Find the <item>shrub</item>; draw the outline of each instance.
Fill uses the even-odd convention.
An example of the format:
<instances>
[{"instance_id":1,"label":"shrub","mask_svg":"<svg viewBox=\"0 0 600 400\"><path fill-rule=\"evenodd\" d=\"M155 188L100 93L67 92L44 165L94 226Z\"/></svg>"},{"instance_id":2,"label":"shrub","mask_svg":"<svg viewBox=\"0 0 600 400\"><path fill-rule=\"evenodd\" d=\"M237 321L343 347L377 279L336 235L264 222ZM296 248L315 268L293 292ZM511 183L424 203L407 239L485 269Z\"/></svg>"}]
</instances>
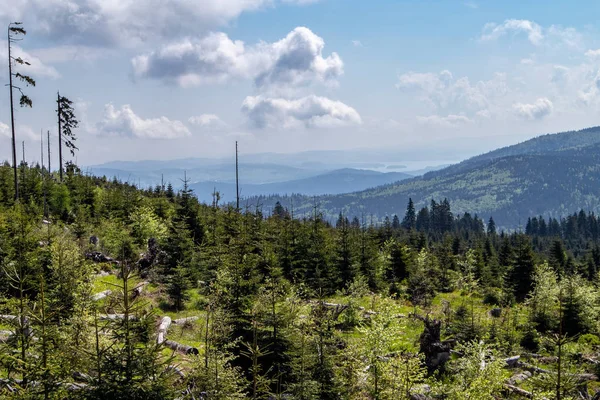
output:
<instances>
[{"instance_id":1,"label":"shrub","mask_svg":"<svg viewBox=\"0 0 600 400\"><path fill-rule=\"evenodd\" d=\"M591 348L595 348L600 346L600 338L597 336L593 334L585 334L581 336L580 336L578 340L578 344L591 347Z\"/></svg>"}]
</instances>

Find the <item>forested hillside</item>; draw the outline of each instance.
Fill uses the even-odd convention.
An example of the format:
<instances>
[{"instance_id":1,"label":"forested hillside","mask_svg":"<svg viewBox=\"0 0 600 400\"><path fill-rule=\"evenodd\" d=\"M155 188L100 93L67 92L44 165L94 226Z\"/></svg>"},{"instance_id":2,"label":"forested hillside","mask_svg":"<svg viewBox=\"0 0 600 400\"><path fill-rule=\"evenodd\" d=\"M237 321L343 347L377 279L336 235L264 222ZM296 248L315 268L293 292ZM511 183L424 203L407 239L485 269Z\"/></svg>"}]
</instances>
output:
<instances>
[{"instance_id":1,"label":"forested hillside","mask_svg":"<svg viewBox=\"0 0 600 400\"><path fill-rule=\"evenodd\" d=\"M400 214L408 199L412 198L417 206L427 205L431 199L448 198L456 211L477 214L485 218L493 216L500 226L516 230L531 214L559 218L581 209L600 213L600 184L599 153L600 128L591 128L583 131L547 135L513 146L470 159L456 165L395 184L385 185L365 191L334 196L322 196L317 198L297 196L292 197L270 196L249 199L249 204L260 204L268 208L279 202L291 208L292 203L298 215L309 213L316 201L328 218L334 218L340 211L349 216L363 215L381 222L385 216Z\"/></svg>"},{"instance_id":2,"label":"forested hillside","mask_svg":"<svg viewBox=\"0 0 600 400\"><path fill-rule=\"evenodd\" d=\"M485 221L469 213L457 213L453 202L439 198L423 208L404 202L402 215L375 226L367 218L339 215L333 225L324 218L318 206L303 218L278 203L268 216L259 207L240 210L220 203L218 194L211 205L200 204L187 185L175 193L170 185L141 189L121 182L84 175L73 163L68 165L63 179L37 166L19 166L20 198L15 202L10 165L0 167L0 398L91 399L493 399L506 398L563 399L599 398L600 302L598 284L600 220L584 210L561 220L530 215L523 234L499 232L493 219ZM566 175L572 167L559 158ZM518 156L511 165L530 156Z\"/></svg>"}]
</instances>

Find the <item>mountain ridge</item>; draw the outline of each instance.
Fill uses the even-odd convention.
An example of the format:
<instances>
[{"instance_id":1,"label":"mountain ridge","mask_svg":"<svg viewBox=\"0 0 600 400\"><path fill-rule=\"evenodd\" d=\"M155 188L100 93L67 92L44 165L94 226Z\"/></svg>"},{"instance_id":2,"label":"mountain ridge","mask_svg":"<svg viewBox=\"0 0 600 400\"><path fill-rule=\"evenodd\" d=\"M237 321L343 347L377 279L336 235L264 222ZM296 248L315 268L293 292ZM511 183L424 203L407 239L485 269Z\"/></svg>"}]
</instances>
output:
<instances>
[{"instance_id":1,"label":"mountain ridge","mask_svg":"<svg viewBox=\"0 0 600 400\"><path fill-rule=\"evenodd\" d=\"M498 149L466 160L438 171L429 172L422 176L351 193L333 196L320 196L316 199L322 211L328 218L333 219L340 212L350 216L372 215L377 221L394 214L403 216L409 197L420 207L426 206L431 199L440 200L448 197L454 212L477 214L485 218L493 216L501 226L515 228L521 223L520 219L526 215L540 215L560 217L582 208L600 213L600 132L600 126L581 130L542 135L518 144ZM271 208L278 201L288 207L293 199L296 214L308 213L315 200L300 196L265 196L248 200Z\"/></svg>"}]
</instances>

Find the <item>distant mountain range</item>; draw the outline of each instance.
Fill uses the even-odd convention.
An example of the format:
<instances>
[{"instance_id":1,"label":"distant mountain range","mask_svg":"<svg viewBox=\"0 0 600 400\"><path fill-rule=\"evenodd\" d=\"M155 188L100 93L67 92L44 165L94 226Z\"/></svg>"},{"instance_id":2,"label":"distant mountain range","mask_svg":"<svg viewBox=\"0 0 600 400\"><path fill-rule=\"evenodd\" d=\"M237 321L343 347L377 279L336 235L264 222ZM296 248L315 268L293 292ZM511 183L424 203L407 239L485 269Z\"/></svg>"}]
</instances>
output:
<instances>
[{"instance_id":1,"label":"distant mountain range","mask_svg":"<svg viewBox=\"0 0 600 400\"><path fill-rule=\"evenodd\" d=\"M361 190L408 179L414 176L409 174L400 172L392 172L384 173L375 171L346 168L329 172L306 178L265 184L250 184L242 182L240 186L240 195L244 198L255 196L278 194L282 195L298 193L308 196L328 194L338 194ZM212 193L216 190L221 194L221 198L226 202L235 200L235 194L236 190L235 183L223 182L201 182L190 185L200 200L207 202L211 201Z\"/></svg>"},{"instance_id":2,"label":"distant mountain range","mask_svg":"<svg viewBox=\"0 0 600 400\"><path fill-rule=\"evenodd\" d=\"M410 178L448 165L439 161L430 161L420 153L408 158L406 151L397 153L384 148L384 150L324 151L316 151L288 154L267 153L257 154L242 154L239 167L241 196L250 197L261 195L302 193L308 196L354 192ZM219 191L224 202L235 200L235 163L233 158L212 159L208 158L188 158L176 160L114 161L99 165L84 167L84 171L99 176L105 176L134 184L140 187L147 187L171 183L175 189L180 189L185 178L201 201L211 202L214 189Z\"/></svg>"},{"instance_id":3,"label":"distant mountain range","mask_svg":"<svg viewBox=\"0 0 600 400\"><path fill-rule=\"evenodd\" d=\"M332 219L340 212L350 216L366 215L381 220L384 216L396 214L403 216L409 196L419 208L426 205L433 199L448 198L455 213L471 212L485 218L492 216L501 227L514 228L526 222L526 218L535 215L559 217L583 209L600 213L600 126L583 130L545 135L468 159L462 162L422 176L353 193L321 196L316 199L322 211ZM261 196L247 200L251 203L258 203L268 210L278 201L285 206L291 205L292 196ZM315 199L307 196L293 195L293 201L296 214L310 213Z\"/></svg>"}]
</instances>

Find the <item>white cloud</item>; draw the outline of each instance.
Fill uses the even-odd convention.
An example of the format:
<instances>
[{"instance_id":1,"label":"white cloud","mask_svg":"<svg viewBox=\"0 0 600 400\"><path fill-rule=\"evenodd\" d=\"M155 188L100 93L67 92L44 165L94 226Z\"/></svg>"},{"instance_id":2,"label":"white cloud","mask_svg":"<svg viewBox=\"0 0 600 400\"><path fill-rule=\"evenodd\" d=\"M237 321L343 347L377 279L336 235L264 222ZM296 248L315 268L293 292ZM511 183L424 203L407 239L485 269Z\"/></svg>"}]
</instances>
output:
<instances>
[{"instance_id":1,"label":"white cloud","mask_svg":"<svg viewBox=\"0 0 600 400\"><path fill-rule=\"evenodd\" d=\"M587 51L586 50L585 55L586 57L595 58L600 57L600 49L593 50L591 49Z\"/></svg>"},{"instance_id":2,"label":"white cloud","mask_svg":"<svg viewBox=\"0 0 600 400\"><path fill-rule=\"evenodd\" d=\"M510 33L516 34L519 33L525 33L532 44L539 45L544 37L541 26L534 22L527 20L508 19L501 24L489 23L484 26L483 32L480 38L483 41L494 40Z\"/></svg>"},{"instance_id":3,"label":"white cloud","mask_svg":"<svg viewBox=\"0 0 600 400\"><path fill-rule=\"evenodd\" d=\"M27 125L23 125L17 123L15 129L15 134L18 144L23 140L32 141L40 141L40 135L35 133L31 127ZM12 139L12 133L10 125L0 122L0 138L8 139Z\"/></svg>"},{"instance_id":4,"label":"white cloud","mask_svg":"<svg viewBox=\"0 0 600 400\"><path fill-rule=\"evenodd\" d=\"M0 2L0 21L33 21L28 28L44 35L50 39L70 44L78 44L124 46L134 46L138 44L176 35L206 32L210 29L227 23L238 17L241 13L272 5L272 0L180 0L125 0L119 1L97 0L20 0L16 2Z\"/></svg>"},{"instance_id":5,"label":"white cloud","mask_svg":"<svg viewBox=\"0 0 600 400\"><path fill-rule=\"evenodd\" d=\"M23 65L15 64L13 71L13 73L20 72L25 75L30 75L35 79L38 77L45 77L53 79L57 79L61 76L56 69L47 65L34 55L13 44L11 52L11 57L20 58L31 65ZM7 59L8 55L7 45L7 41L0 41L0 58ZM7 65L5 68L8 69Z\"/></svg>"},{"instance_id":6,"label":"white cloud","mask_svg":"<svg viewBox=\"0 0 600 400\"><path fill-rule=\"evenodd\" d=\"M495 74L493 78L487 81L479 81L472 85L467 77L455 79L450 71L444 70L439 73L421 73L409 72L398 76L398 82L395 86L400 90L415 93L421 101L426 103L436 110L440 109L447 110L449 114L465 111L476 111L487 108L494 99L504 96L508 91L505 74Z\"/></svg>"},{"instance_id":7,"label":"white cloud","mask_svg":"<svg viewBox=\"0 0 600 400\"><path fill-rule=\"evenodd\" d=\"M82 45L112 47L128 47L133 48L144 43L152 43L176 36L203 34L220 26L226 25L244 13L275 6L282 3L301 6L319 1L317 0L136 0L19 0L11 2L0 2L0 22L23 21L27 23L25 27L38 35L42 35L51 42L69 45Z\"/></svg>"},{"instance_id":8,"label":"white cloud","mask_svg":"<svg viewBox=\"0 0 600 400\"><path fill-rule=\"evenodd\" d=\"M574 28L570 27L564 27L557 25L552 25L546 28L532 21L527 20L507 19L502 24L490 23L485 24L481 35L480 40L484 42L498 39L509 34L516 35L521 33L526 35L529 41L534 45L539 46L543 44L550 45L560 44L571 48L580 49L583 43L583 35Z\"/></svg>"},{"instance_id":9,"label":"white cloud","mask_svg":"<svg viewBox=\"0 0 600 400\"><path fill-rule=\"evenodd\" d=\"M188 119L188 122L193 125L197 126L204 129L219 130L227 127L227 124L223 121L215 114L202 114L198 116L193 116Z\"/></svg>"},{"instance_id":10,"label":"white cloud","mask_svg":"<svg viewBox=\"0 0 600 400\"><path fill-rule=\"evenodd\" d=\"M5 138L11 138L11 132L10 128L7 124L0 122L0 137Z\"/></svg>"},{"instance_id":11,"label":"white cloud","mask_svg":"<svg viewBox=\"0 0 600 400\"><path fill-rule=\"evenodd\" d=\"M200 39L187 38L181 41L164 46L156 51L136 57L132 61L134 76L138 78L153 78L175 83L184 87L226 82L232 79L253 79L258 87L307 85L316 82L328 84L335 83L337 78L343 73L343 62L336 53L323 57L324 40L305 27L298 27L281 40L270 44L262 42L256 45L247 47L242 41L233 41L224 33L212 33Z\"/></svg>"},{"instance_id":12,"label":"white cloud","mask_svg":"<svg viewBox=\"0 0 600 400\"><path fill-rule=\"evenodd\" d=\"M461 115L455 115L451 114L444 117L436 115L426 116L417 116L417 121L421 124L426 125L430 125L442 127L451 128L467 124L472 122L468 117Z\"/></svg>"},{"instance_id":13,"label":"white cloud","mask_svg":"<svg viewBox=\"0 0 600 400\"><path fill-rule=\"evenodd\" d=\"M491 113L489 110L485 109L486 110L481 110L476 113L476 116L480 118L488 119L491 118Z\"/></svg>"},{"instance_id":14,"label":"white cloud","mask_svg":"<svg viewBox=\"0 0 600 400\"><path fill-rule=\"evenodd\" d=\"M531 65L535 64L535 61L531 58L524 58L526 59L521 59L520 63L524 65Z\"/></svg>"},{"instance_id":15,"label":"white cloud","mask_svg":"<svg viewBox=\"0 0 600 400\"><path fill-rule=\"evenodd\" d=\"M470 1L466 2L465 2L462 4L469 8L474 9L478 9L479 7L479 5L477 3Z\"/></svg>"},{"instance_id":16,"label":"white cloud","mask_svg":"<svg viewBox=\"0 0 600 400\"><path fill-rule=\"evenodd\" d=\"M353 40L351 41L354 47L363 47L363 45L361 41L357 40Z\"/></svg>"},{"instance_id":17,"label":"white cloud","mask_svg":"<svg viewBox=\"0 0 600 400\"><path fill-rule=\"evenodd\" d=\"M282 0L284 4L285 3L291 4L304 5L313 4L318 2L321 0Z\"/></svg>"},{"instance_id":18,"label":"white cloud","mask_svg":"<svg viewBox=\"0 0 600 400\"><path fill-rule=\"evenodd\" d=\"M16 131L17 141L19 141L19 139L23 139L34 141L40 141L40 133L38 132L36 133L30 126L17 124L16 127Z\"/></svg>"},{"instance_id":19,"label":"white cloud","mask_svg":"<svg viewBox=\"0 0 600 400\"><path fill-rule=\"evenodd\" d=\"M48 47L31 50L32 54L37 57L43 62L52 64L56 63L75 62L73 61L81 62L79 61L90 62L95 61L100 58L108 56L112 51L107 49L80 45L62 45L60 46Z\"/></svg>"},{"instance_id":20,"label":"white cloud","mask_svg":"<svg viewBox=\"0 0 600 400\"><path fill-rule=\"evenodd\" d=\"M311 95L301 98L292 100L281 98L272 98L260 96L249 96L243 101L242 109L247 115L253 126L260 128L282 128L286 129L303 127L310 128L323 128L338 127L361 124L362 120L358 112L353 108L341 102L318 96Z\"/></svg>"},{"instance_id":21,"label":"white cloud","mask_svg":"<svg viewBox=\"0 0 600 400\"><path fill-rule=\"evenodd\" d=\"M600 70L584 70L579 73L584 76L585 82L582 88L578 91L577 96L579 101L585 105L590 105L596 102L599 96L600 92Z\"/></svg>"},{"instance_id":22,"label":"white cloud","mask_svg":"<svg viewBox=\"0 0 600 400\"><path fill-rule=\"evenodd\" d=\"M121 136L137 138L162 139L172 139L189 136L192 134L182 122L175 120L170 120L164 116L157 118L144 119L136 114L129 105L123 105L120 109L116 109L111 103L105 105L103 120L96 124L97 131L100 135L117 136Z\"/></svg>"},{"instance_id":23,"label":"white cloud","mask_svg":"<svg viewBox=\"0 0 600 400\"><path fill-rule=\"evenodd\" d=\"M553 109L553 103L547 98L538 98L535 102L530 104L522 103L517 103L513 105L513 109L517 115L523 118L531 120L537 120L543 118L548 115L552 113Z\"/></svg>"},{"instance_id":24,"label":"white cloud","mask_svg":"<svg viewBox=\"0 0 600 400\"><path fill-rule=\"evenodd\" d=\"M557 84L561 84L565 82L568 78L568 76L570 69L567 67L559 65L555 65L553 69L551 76L551 82Z\"/></svg>"},{"instance_id":25,"label":"white cloud","mask_svg":"<svg viewBox=\"0 0 600 400\"><path fill-rule=\"evenodd\" d=\"M561 26L555 25L551 25L546 31L546 35L550 43L557 43L565 45L574 49L583 49L583 35L574 28L569 27L565 28Z\"/></svg>"}]
</instances>

